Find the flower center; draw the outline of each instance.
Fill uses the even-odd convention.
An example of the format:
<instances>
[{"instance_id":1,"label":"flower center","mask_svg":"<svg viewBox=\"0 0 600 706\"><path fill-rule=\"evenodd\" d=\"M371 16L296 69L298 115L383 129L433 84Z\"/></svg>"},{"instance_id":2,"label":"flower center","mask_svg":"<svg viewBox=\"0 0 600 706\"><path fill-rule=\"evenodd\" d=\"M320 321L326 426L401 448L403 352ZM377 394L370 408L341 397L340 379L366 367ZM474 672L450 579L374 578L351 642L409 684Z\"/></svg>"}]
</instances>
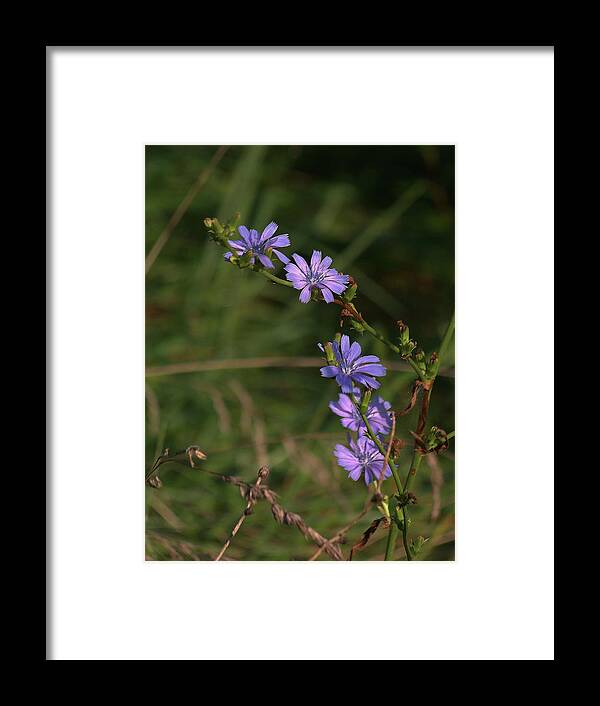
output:
<instances>
[{"instance_id":1,"label":"flower center","mask_svg":"<svg viewBox=\"0 0 600 706\"><path fill-rule=\"evenodd\" d=\"M342 359L340 362L339 366L343 374L348 375L352 373L354 369L354 365L350 363L349 364L346 360Z\"/></svg>"},{"instance_id":2,"label":"flower center","mask_svg":"<svg viewBox=\"0 0 600 706\"><path fill-rule=\"evenodd\" d=\"M376 460L377 456L377 451L365 451L359 453L358 459L363 467L363 469L369 466Z\"/></svg>"}]
</instances>

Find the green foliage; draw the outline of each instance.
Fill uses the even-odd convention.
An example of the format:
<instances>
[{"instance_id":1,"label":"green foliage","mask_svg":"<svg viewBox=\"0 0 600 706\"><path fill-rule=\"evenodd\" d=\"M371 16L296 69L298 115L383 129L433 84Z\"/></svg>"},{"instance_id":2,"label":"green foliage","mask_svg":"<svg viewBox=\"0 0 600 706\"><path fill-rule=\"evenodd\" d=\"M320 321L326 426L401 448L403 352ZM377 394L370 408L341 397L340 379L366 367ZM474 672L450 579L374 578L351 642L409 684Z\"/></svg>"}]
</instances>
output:
<instances>
[{"instance_id":1,"label":"green foliage","mask_svg":"<svg viewBox=\"0 0 600 706\"><path fill-rule=\"evenodd\" d=\"M238 476L251 483L264 461L272 468L268 483L286 509L298 513L322 535L333 536L362 510L368 493L363 483L350 481L336 463L331 450L345 436L326 404L338 394L334 384L321 378L317 367L297 367L299 358L322 358L316 343L331 340L339 325L339 307L320 303L298 304L297 293L245 269L241 271L223 261L223 250L209 240L204 219L213 215L226 225L232 213L241 212L241 223L263 228L271 219L280 225L278 232L291 234L292 251L310 255L314 246L333 258L335 267L355 277L364 316L382 332L397 340L397 319L411 321L411 333L425 350L437 350L454 306L453 148L427 148L427 159L420 147L230 147L178 223L146 277L146 475L164 448L185 449L196 444L208 457L194 468L167 462L160 467L161 489L146 486L147 557L151 559L210 559L219 551L245 506L237 489L212 476L209 471ZM146 151L146 220L148 253L190 188L207 167L215 151L215 147L156 146ZM419 501L411 509L412 532L430 539L420 550L420 559L453 559L454 475L452 448L436 457L443 473L440 516L431 521L433 487L426 461L410 486ZM267 503L259 501L224 557L231 559L271 560L306 559L316 550L295 528L275 524ZM443 429L454 429L454 380L438 376L429 419ZM400 410L409 399L414 373L389 371L382 393ZM410 462L410 433L417 425L414 412L398 419L397 435L408 442L397 461L402 474ZM359 338L364 351L390 362L393 356L384 344L367 335ZM382 559L386 545L382 532L354 560ZM349 546L357 541L373 519L370 513L348 533ZM453 346L448 343L441 361L442 372L453 365ZM273 357L291 359L277 367L260 361ZM239 359L252 359L257 367L243 367ZM201 369L183 373L188 362ZM346 322L345 329L353 337L359 336ZM432 363L423 357L424 371Z\"/></svg>"}]
</instances>

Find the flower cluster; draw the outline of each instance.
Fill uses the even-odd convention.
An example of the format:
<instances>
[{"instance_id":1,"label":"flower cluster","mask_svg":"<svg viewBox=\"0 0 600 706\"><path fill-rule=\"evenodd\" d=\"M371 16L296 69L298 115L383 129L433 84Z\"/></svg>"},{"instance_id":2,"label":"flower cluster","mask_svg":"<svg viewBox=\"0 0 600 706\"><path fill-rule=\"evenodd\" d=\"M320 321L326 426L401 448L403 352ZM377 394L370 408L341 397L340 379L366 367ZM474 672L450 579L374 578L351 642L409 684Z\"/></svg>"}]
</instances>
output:
<instances>
[{"instance_id":1,"label":"flower cluster","mask_svg":"<svg viewBox=\"0 0 600 706\"><path fill-rule=\"evenodd\" d=\"M314 250L309 262L295 252L292 256L295 264L279 249L290 246L290 239L288 234L275 235L278 225L274 222L270 222L259 236L258 230L242 225L237 228L241 239L231 240L225 235L221 234L219 242L232 248L224 256L226 260L236 262L240 260L247 265L256 265L258 261L265 269L274 269L272 255L276 256L285 266L286 278L294 288L300 290L299 301L307 304L314 294L320 293L325 303L332 303L336 295L340 295L347 289L350 278L331 267L333 259L329 256L323 257L320 251ZM210 226L214 227L216 219L209 219Z\"/></svg>"},{"instance_id":2,"label":"flower cluster","mask_svg":"<svg viewBox=\"0 0 600 706\"><path fill-rule=\"evenodd\" d=\"M389 433L391 425L390 412L391 404L378 396L361 400L361 388L355 385L362 385L368 390L377 389L381 383L375 378L385 376L386 370L377 356L361 356L362 348L356 341L351 344L348 335L343 335L339 343L336 341L328 345L328 358L333 355L333 360L327 360L330 364L321 368L322 377L335 378L342 391L337 401L330 402L329 407L339 417L344 428L357 434L356 440L348 434L348 447L337 443L334 452L340 466L345 469L352 480L358 480L363 474L366 485L379 479L383 470L384 479L392 475L388 464L384 467L384 457L377 445L370 437L363 416L367 419L372 432L378 437ZM322 351L327 352L323 346L318 344Z\"/></svg>"},{"instance_id":3,"label":"flower cluster","mask_svg":"<svg viewBox=\"0 0 600 706\"><path fill-rule=\"evenodd\" d=\"M349 477L356 481L362 474L367 485L383 475L385 479L391 475L390 465L385 464L380 445L374 441L373 436L378 440L390 432L390 404L378 396L370 397L371 391L380 388L380 382L376 379L386 375L386 370L376 355L362 355L361 347L356 341L351 344L348 335L342 335L339 341L328 344L327 350L319 343L321 350L327 353L327 365L321 368L322 377L335 379L341 390L337 401L332 401L329 406L332 412L340 417L341 424L348 431L348 446L336 445L334 453L340 466L348 471ZM299 300L306 305L312 298L331 303L349 288L350 277L333 269L332 257L322 255L322 251L314 250L309 261L297 253L292 254L293 262L279 249L291 246L289 234L276 235L278 224L270 222L261 233L244 225L237 227L241 239L230 239L235 234L234 223L223 226L215 219L207 219L206 224L216 241L232 249L224 254L225 259L242 267L261 265L266 270L274 269L273 254L284 264L288 285L300 291ZM352 288L345 294L350 302L357 288L354 283ZM282 284L287 283L269 272L268 277ZM366 398L360 391L368 393ZM351 431L357 438L350 436Z\"/></svg>"}]
</instances>

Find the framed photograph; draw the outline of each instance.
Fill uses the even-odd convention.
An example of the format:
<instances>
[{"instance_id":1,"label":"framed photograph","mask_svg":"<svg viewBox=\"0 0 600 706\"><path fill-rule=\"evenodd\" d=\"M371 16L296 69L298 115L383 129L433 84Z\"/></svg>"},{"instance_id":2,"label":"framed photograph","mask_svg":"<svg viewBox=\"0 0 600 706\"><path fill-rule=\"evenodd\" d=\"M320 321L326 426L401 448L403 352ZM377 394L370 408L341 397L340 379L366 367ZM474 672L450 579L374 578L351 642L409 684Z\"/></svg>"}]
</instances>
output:
<instances>
[{"instance_id":1,"label":"framed photograph","mask_svg":"<svg viewBox=\"0 0 600 706\"><path fill-rule=\"evenodd\" d=\"M78 47L46 46L47 105L48 380L47 489L47 660L355 660L554 660L554 531L553 384L554 280L554 47Z\"/></svg>"}]
</instances>

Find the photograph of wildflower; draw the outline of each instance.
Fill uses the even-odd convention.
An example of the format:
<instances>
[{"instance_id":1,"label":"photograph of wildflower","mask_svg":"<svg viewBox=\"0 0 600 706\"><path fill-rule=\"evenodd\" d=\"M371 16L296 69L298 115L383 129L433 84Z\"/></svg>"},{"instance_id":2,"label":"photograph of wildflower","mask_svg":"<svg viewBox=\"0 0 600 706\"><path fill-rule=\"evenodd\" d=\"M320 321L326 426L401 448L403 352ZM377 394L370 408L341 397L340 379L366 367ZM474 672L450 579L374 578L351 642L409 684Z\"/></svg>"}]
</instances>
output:
<instances>
[{"instance_id":1,"label":"photograph of wildflower","mask_svg":"<svg viewBox=\"0 0 600 706\"><path fill-rule=\"evenodd\" d=\"M146 305L146 528L146 559L164 561L454 561L454 147L450 145L372 146L147 146L145 151Z\"/></svg>"}]
</instances>

